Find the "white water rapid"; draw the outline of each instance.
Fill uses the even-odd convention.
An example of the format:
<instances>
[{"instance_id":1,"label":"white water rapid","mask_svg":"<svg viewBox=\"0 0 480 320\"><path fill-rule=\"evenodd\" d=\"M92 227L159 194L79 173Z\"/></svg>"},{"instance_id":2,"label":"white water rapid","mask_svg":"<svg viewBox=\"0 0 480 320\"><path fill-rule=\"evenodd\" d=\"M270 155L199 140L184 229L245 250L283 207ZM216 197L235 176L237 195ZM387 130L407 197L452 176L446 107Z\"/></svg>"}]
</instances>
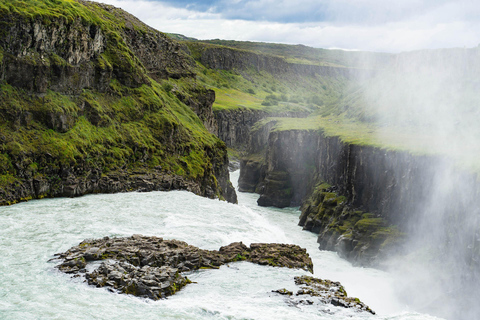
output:
<instances>
[{"instance_id":1,"label":"white water rapid","mask_svg":"<svg viewBox=\"0 0 480 320\"><path fill-rule=\"evenodd\" d=\"M199 197L187 192L175 191L170 192L128 193L38 200L0 208L0 319L129 319L360 319L424 320L437 318L411 311L397 299L394 293L393 280L389 274L378 270L354 267L333 253L318 250L314 234L303 231L297 226L299 211L295 209L283 209L263 208L256 205L257 195L238 193L239 205ZM110 292L105 289L88 286L80 278L74 279L57 271L54 262L48 262L54 253L63 252L87 238L126 236L140 234L182 240L201 248L212 249L237 241L246 243L263 242L295 243L307 249L314 262L314 276L342 282L349 296L359 298L377 312L376 316L327 305L289 306L283 297L270 291L285 288L296 292L293 276L307 274L304 271L255 265L247 262L232 263L217 270L201 270L187 275L194 282L166 300L154 301ZM232 173L232 181L238 180L238 173Z\"/></svg>"}]
</instances>

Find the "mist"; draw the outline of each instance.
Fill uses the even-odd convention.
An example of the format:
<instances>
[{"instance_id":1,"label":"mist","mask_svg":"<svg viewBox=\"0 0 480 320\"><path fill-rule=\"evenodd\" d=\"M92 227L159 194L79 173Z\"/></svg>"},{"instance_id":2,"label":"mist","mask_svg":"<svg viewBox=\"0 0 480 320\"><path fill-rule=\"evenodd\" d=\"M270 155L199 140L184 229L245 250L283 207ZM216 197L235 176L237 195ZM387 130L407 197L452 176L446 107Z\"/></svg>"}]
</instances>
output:
<instances>
[{"instance_id":1,"label":"mist","mask_svg":"<svg viewBox=\"0 0 480 320\"><path fill-rule=\"evenodd\" d=\"M405 203L397 211L405 215L402 227L408 237L402 251L392 255L385 265L397 278L398 293L407 304L419 312L426 312L450 319L480 319L480 223L479 218L480 210L478 173L480 168L480 83L478 76L480 69L480 48L414 51L395 55L388 66L360 85L356 84L347 95L355 91L358 99L356 107L361 109L362 118L376 127L377 139L391 148L429 158L419 169L422 193L413 199L404 197L416 203L412 205ZM407 191L410 186L397 186Z\"/></svg>"}]
</instances>

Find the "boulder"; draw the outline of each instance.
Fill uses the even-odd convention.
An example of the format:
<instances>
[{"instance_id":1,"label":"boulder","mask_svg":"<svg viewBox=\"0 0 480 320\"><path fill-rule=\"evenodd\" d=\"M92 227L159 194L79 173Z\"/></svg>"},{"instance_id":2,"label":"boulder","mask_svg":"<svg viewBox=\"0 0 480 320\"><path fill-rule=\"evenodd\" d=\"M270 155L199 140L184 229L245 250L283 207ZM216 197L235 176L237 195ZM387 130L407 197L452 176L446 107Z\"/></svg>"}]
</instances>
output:
<instances>
[{"instance_id":1,"label":"boulder","mask_svg":"<svg viewBox=\"0 0 480 320\"><path fill-rule=\"evenodd\" d=\"M290 291L283 289L274 290L271 291L286 296L287 301L290 305L309 304L314 304L316 300L318 304L329 304L340 307L348 308L352 308L360 312L368 312L372 314L376 313L357 298L349 297L343 286L338 282L320 279L309 276L301 276L299 277L295 277L295 284L301 287L295 295Z\"/></svg>"}]
</instances>

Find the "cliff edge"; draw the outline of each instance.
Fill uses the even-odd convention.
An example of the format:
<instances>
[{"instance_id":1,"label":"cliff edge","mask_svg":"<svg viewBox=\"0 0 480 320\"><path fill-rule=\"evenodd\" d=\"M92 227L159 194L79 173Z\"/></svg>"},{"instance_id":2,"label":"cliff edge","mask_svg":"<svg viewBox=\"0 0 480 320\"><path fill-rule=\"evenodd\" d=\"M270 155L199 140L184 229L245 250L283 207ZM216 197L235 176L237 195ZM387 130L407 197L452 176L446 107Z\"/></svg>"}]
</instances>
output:
<instances>
[{"instance_id":1,"label":"cliff edge","mask_svg":"<svg viewBox=\"0 0 480 320\"><path fill-rule=\"evenodd\" d=\"M185 189L203 196L236 202L235 192L229 180L227 151L224 143L211 133L216 130L212 109L215 94L195 81L194 61L185 51L182 45L144 24L131 15L115 7L87 1L42 1L30 0L0 3L0 114L3 119L0 126L0 204L10 204L27 199L60 196L79 196L85 193Z\"/></svg>"}]
</instances>

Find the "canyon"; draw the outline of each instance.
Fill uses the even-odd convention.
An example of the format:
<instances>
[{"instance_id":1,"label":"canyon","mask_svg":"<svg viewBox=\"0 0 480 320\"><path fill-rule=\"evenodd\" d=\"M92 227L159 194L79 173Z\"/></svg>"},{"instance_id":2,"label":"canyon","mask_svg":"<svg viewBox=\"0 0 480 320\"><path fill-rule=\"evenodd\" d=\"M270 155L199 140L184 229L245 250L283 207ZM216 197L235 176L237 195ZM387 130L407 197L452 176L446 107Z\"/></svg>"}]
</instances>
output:
<instances>
[{"instance_id":1,"label":"canyon","mask_svg":"<svg viewBox=\"0 0 480 320\"><path fill-rule=\"evenodd\" d=\"M239 191L259 193L258 206L300 207L299 226L316 234L320 249L334 251L356 265L387 268L393 257L414 257L415 263L438 266L450 292L472 291L470 299L461 293L460 305L471 305L479 290L473 284L480 283L479 207L477 169L458 160L475 161L477 148L476 109L480 84L475 78L477 67L465 69L465 63L478 67L478 48L390 54L362 53L368 64L333 51L330 58L304 55L300 63L274 45L270 47L276 54L238 48L228 42L191 40L177 41L143 23L123 10L107 5L78 0L58 9L52 0L19 11L7 4L0 6L0 21L7 31L0 34L0 111L3 121L0 127L0 205L9 205L28 200L52 197L75 197L93 193L186 190L205 197L237 203L237 195L229 179L228 160L240 162ZM390 144L398 137L414 140L420 144ZM431 85L420 92L413 90L424 81ZM447 151L430 149L430 144L450 147Z\"/></svg>"}]
</instances>

